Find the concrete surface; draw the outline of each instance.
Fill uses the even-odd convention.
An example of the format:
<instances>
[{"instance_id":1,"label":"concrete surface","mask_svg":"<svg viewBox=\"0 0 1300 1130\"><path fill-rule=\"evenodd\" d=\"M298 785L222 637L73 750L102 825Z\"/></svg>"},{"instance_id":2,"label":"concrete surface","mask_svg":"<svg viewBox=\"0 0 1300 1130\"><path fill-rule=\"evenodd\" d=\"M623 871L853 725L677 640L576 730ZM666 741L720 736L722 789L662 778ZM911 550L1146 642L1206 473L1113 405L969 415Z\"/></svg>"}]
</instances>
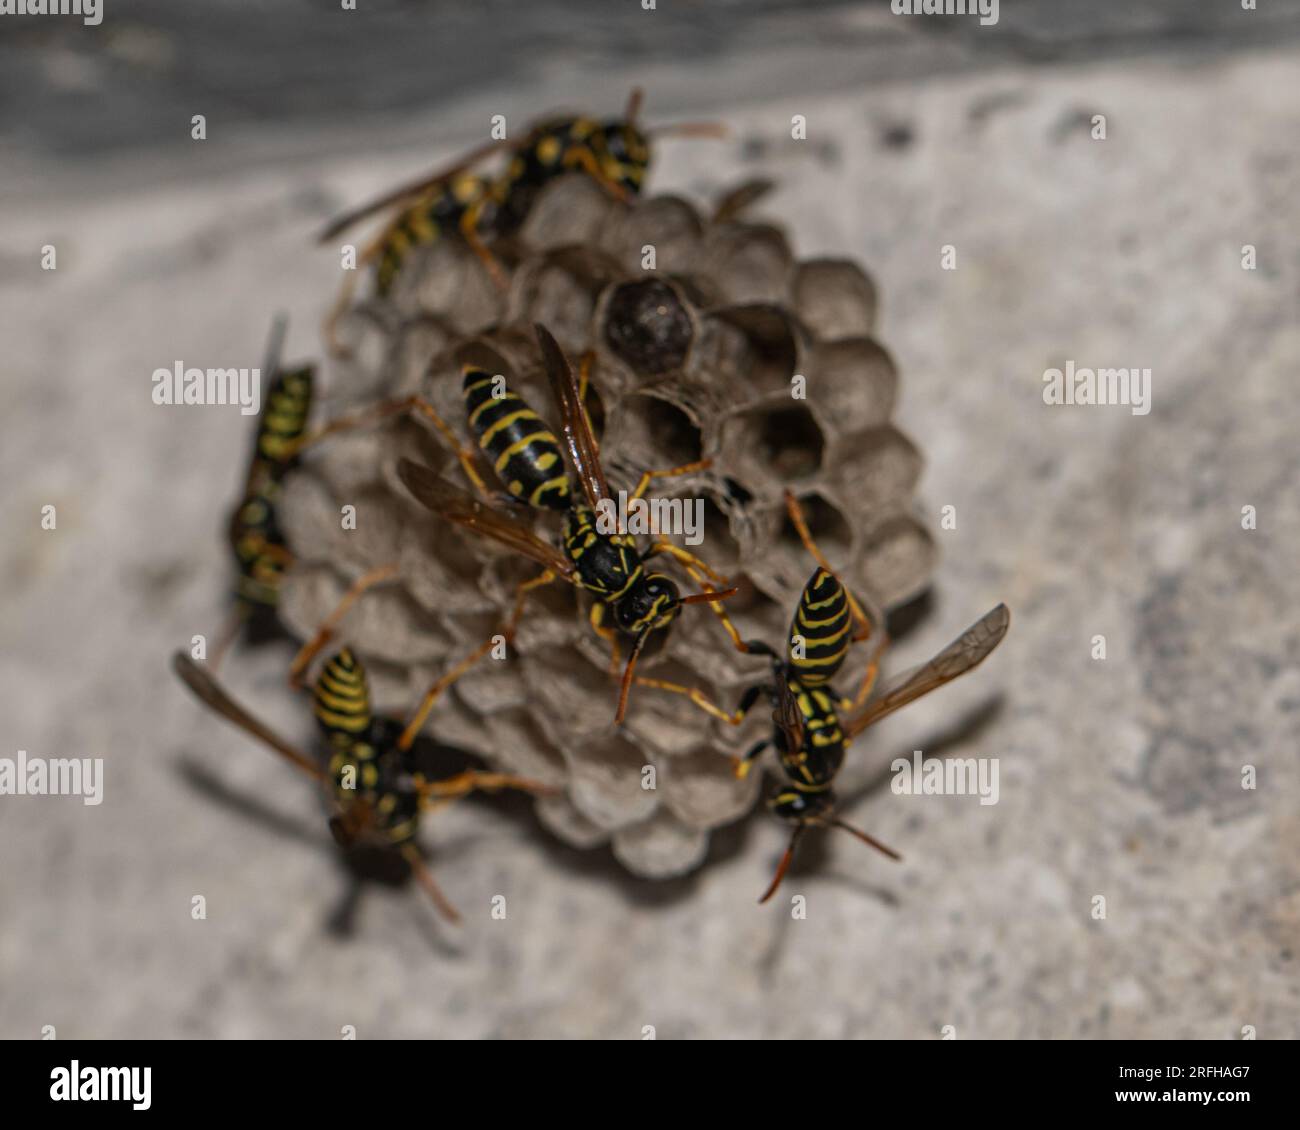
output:
<instances>
[{"instance_id":1,"label":"concrete surface","mask_svg":"<svg viewBox=\"0 0 1300 1130\"><path fill-rule=\"evenodd\" d=\"M1296 933L1300 925L1300 620L1296 295L1300 114L1285 96L1300 75L1295 44L1283 35L1273 48L1096 53L1048 69L992 52L960 74L935 66L863 86L748 85L653 52L578 84L566 68L403 116L286 136L270 126L225 145L218 120L202 153L123 149L84 159L5 131L8 176L0 191L5 411L0 480L3 755L105 757L105 801L0 796L0 1035L234 1037L443 1036L704 1036L877 1037L1079 1037L1272 1038L1300 1036ZM846 839L810 845L783 894L807 896L807 920L756 904L784 835L763 815L718 836L704 871L671 885L630 880L607 856L558 847L519 802L465 802L429 823L438 875L468 920L452 931L413 890L354 883L337 862L309 787L184 695L165 666L168 651L217 626L226 574L218 527L237 482L246 421L231 410L153 407L148 376L157 365L255 363L271 310L291 312L291 352L307 354L336 273L308 237L330 209L459 149L493 103L520 111L616 94L636 79L672 113L722 117L737 128L735 142L667 150L655 184L697 194L739 174L772 173L783 185L768 209L789 225L801 254L849 253L867 263L882 292L882 334L904 373L899 422L930 459L920 492L944 550L932 595L899 645L894 669L927 655L998 598L1014 611L1010 639L979 673L894 716L859 743L846 770L851 816L905 854L895 866ZM914 750L1001 759L1001 801L891 795L888 761ZM1042 371L1066 363L1153 369L1153 411L1044 406ZM290 735L311 732L304 709L281 689L286 647L247 653L229 671L237 693ZM808 115L809 142L788 141L792 113ZM36 269L43 243L58 246L58 271ZM1107 141L1089 138L1091 114L1108 116ZM58 506L57 531L39 529L44 504ZM939 531L942 506L956 506L957 529ZM1240 268L1245 243L1258 247L1258 270ZM957 248L957 270L940 270L942 245ZM489 917L491 896L506 896L506 920ZM207 920L191 919L192 896L207 898ZM198 109L177 100L177 130Z\"/></svg>"}]
</instances>

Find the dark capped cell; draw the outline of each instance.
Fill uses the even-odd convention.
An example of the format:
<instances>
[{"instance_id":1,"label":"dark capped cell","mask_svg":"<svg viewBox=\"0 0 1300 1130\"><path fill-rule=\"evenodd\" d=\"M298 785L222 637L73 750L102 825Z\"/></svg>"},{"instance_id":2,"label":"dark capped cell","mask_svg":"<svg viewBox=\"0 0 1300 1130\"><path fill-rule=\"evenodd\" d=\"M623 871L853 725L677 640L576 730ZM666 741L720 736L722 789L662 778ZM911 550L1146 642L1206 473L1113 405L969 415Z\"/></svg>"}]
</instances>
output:
<instances>
[{"instance_id":1,"label":"dark capped cell","mask_svg":"<svg viewBox=\"0 0 1300 1130\"><path fill-rule=\"evenodd\" d=\"M674 289L660 280L652 279L619 285L610 297L605 317L605 337L609 348L637 372L657 374L680 369L684 364L693 338L693 325L689 314Z\"/></svg>"}]
</instances>

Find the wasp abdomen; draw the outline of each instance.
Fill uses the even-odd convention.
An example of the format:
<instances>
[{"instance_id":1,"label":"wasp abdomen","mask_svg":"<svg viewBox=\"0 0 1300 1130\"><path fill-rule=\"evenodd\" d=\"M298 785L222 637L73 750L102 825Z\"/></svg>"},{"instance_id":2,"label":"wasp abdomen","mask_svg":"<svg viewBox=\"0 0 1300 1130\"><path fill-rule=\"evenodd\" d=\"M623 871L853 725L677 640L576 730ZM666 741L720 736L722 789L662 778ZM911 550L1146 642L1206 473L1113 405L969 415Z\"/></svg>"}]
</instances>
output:
<instances>
[{"instance_id":1,"label":"wasp abdomen","mask_svg":"<svg viewBox=\"0 0 1300 1130\"><path fill-rule=\"evenodd\" d=\"M267 473L277 481L294 463L293 446L305 431L311 406L314 369L313 365L279 373L272 383L266 399L266 407L258 428L255 457L268 462Z\"/></svg>"},{"instance_id":2,"label":"wasp abdomen","mask_svg":"<svg viewBox=\"0 0 1300 1130\"><path fill-rule=\"evenodd\" d=\"M852 617L845 590L838 580L827 571L818 569L805 587L791 628L789 661L801 684L808 686L818 686L828 683L839 670L852 642Z\"/></svg>"},{"instance_id":3,"label":"wasp abdomen","mask_svg":"<svg viewBox=\"0 0 1300 1130\"><path fill-rule=\"evenodd\" d=\"M463 390L469 424L500 479L512 496L529 505L563 511L570 506L570 485L558 441L540 417L515 393L484 370L468 369L465 374Z\"/></svg>"},{"instance_id":4,"label":"wasp abdomen","mask_svg":"<svg viewBox=\"0 0 1300 1130\"><path fill-rule=\"evenodd\" d=\"M310 366L278 373L272 381L257 428L246 494L232 515L227 535L239 569L237 596L252 605L274 607L278 600L279 581L292 559L276 518L275 505L285 473L296 464L295 445L305 432L311 406L314 369Z\"/></svg>"},{"instance_id":5,"label":"wasp abdomen","mask_svg":"<svg viewBox=\"0 0 1300 1130\"><path fill-rule=\"evenodd\" d=\"M367 679L364 669L349 650L345 648L331 658L324 667L315 683L313 693L313 712L319 724L331 740L340 740L351 746L368 733L371 725L371 712Z\"/></svg>"}]
</instances>

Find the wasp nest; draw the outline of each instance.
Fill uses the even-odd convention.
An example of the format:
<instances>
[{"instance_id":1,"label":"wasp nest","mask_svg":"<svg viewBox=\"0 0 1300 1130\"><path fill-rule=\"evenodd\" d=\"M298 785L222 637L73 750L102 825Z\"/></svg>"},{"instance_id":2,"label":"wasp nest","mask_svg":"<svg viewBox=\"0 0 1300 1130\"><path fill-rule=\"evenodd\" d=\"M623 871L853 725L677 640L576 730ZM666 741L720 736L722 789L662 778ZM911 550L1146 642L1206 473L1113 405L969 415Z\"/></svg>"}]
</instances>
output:
<instances>
[{"instance_id":1,"label":"wasp nest","mask_svg":"<svg viewBox=\"0 0 1300 1130\"><path fill-rule=\"evenodd\" d=\"M611 490L633 489L641 472L710 459L708 471L657 481L651 496L702 500L702 540L689 548L741 589L726 605L743 636L783 644L800 590L813 567L782 505L787 486L802 501L816 539L841 577L877 611L913 596L927 584L934 546L910 506L922 459L913 444L890 424L898 380L891 358L872 336L876 303L873 283L856 265L832 258L798 262L778 227L734 219L712 223L682 198L661 195L629 206L610 199L585 178L574 174L546 188L512 246L499 249L511 283L504 293L460 241L444 241L414 252L387 297L355 306L339 327L352 355L333 372L331 384L356 408L382 398L421 393L472 448L461 398L461 364L472 362L499 374L559 431L530 325L543 322L574 361L593 350L591 413ZM680 695L634 687L625 726L613 726L617 689L608 647L589 627L589 596L560 581L531 594L509 657L483 660L439 701L427 725L439 741L473 751L494 767L540 779L563 790L536 803L545 826L580 848L608 842L625 867L648 878L680 875L703 861L710 829L739 819L757 800L761 773L736 781L728 757L771 731L770 712L760 704L741 728L714 721ZM441 520L414 502L394 473L400 455L426 463L467 489L454 455L421 417L407 417L338 435L316 448L287 485L281 518L299 563L286 581L281 610L290 630L307 638L357 575L396 561L400 578L366 592L339 632L366 658L378 710L402 714L437 676L498 630L512 608L515 586L540 567ZM650 642L638 668L641 675L696 687L730 710L744 688L768 673L767 661L737 652L706 605L686 606L665 639ZM511 513L559 545L559 518L515 507ZM666 555L656 558L687 593L696 585ZM866 661L857 655L840 676L846 691ZM355 529L345 528L344 507L354 507Z\"/></svg>"}]
</instances>

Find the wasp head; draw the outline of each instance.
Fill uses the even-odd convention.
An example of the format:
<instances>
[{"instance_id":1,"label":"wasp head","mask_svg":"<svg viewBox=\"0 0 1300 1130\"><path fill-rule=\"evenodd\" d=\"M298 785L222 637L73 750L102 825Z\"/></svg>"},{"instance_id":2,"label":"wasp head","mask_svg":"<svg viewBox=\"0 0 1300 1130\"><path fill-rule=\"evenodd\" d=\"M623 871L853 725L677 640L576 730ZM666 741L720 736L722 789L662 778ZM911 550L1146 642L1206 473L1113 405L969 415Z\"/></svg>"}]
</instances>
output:
<instances>
[{"instance_id":1,"label":"wasp head","mask_svg":"<svg viewBox=\"0 0 1300 1130\"><path fill-rule=\"evenodd\" d=\"M681 604L680 594L676 583L670 578L661 574L649 574L633 587L615 608L615 620L621 630L636 637L646 632L667 627L678 614Z\"/></svg>"},{"instance_id":2,"label":"wasp head","mask_svg":"<svg viewBox=\"0 0 1300 1130\"><path fill-rule=\"evenodd\" d=\"M791 788L781 788L768 799L769 810L777 817L788 822L804 825L812 825L827 822L833 813L834 797L830 789L814 792L807 792Z\"/></svg>"},{"instance_id":3,"label":"wasp head","mask_svg":"<svg viewBox=\"0 0 1300 1130\"><path fill-rule=\"evenodd\" d=\"M641 190L651 157L648 138L639 127L625 119L604 124L597 136L598 153L602 170L606 176L631 195L637 195Z\"/></svg>"}]
</instances>

